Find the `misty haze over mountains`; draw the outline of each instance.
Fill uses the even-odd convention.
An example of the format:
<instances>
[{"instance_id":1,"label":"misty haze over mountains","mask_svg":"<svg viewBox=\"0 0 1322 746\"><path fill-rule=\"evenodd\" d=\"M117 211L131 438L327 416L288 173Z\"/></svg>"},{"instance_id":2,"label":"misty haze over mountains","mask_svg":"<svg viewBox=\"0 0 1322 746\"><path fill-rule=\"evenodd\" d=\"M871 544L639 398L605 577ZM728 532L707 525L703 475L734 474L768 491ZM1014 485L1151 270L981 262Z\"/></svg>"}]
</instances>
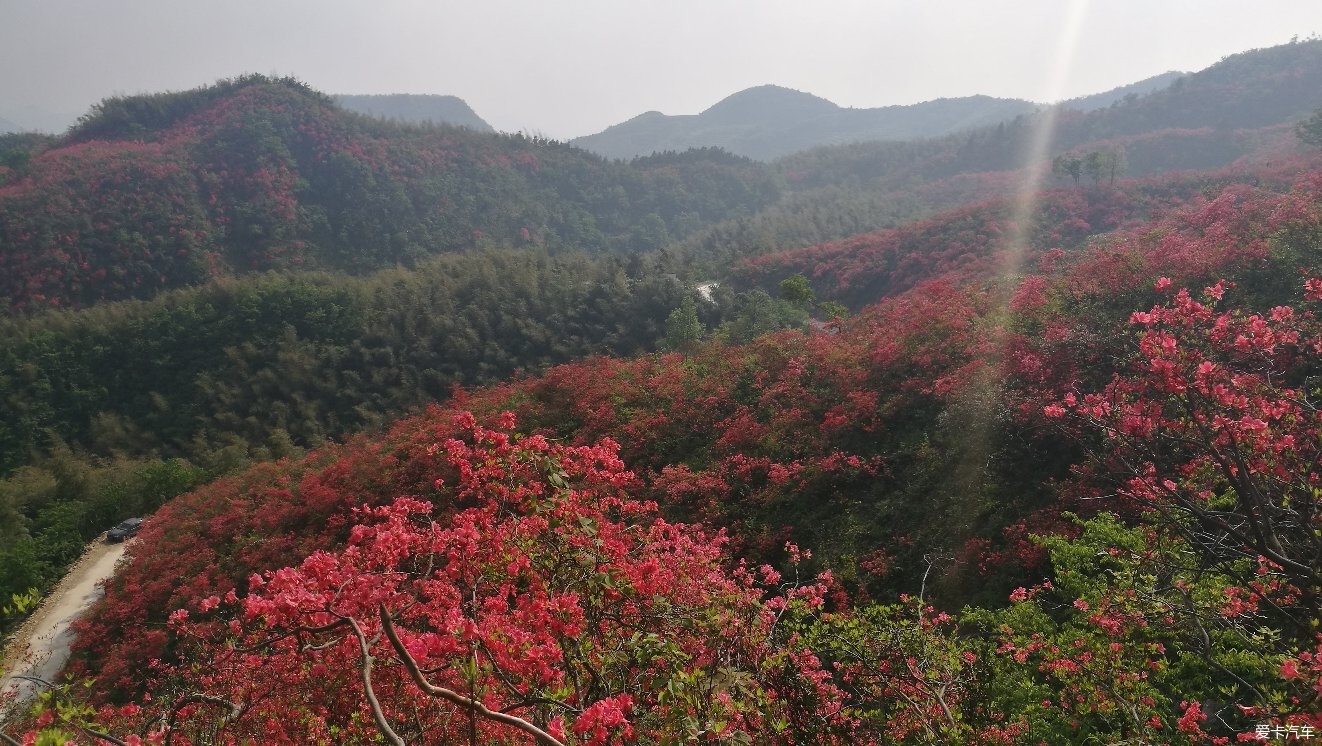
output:
<instances>
[{"instance_id":1,"label":"misty haze over mountains","mask_svg":"<svg viewBox=\"0 0 1322 746\"><path fill-rule=\"evenodd\" d=\"M941 99L915 104L863 109L842 107L818 96L774 85L762 85L735 93L696 115L669 115L652 110L596 133L572 139L569 143L603 156L624 159L691 148L716 147L759 160L769 160L817 146L884 140L908 140L939 136L996 124L1034 111L1042 105L1025 100L975 96ZM448 124L482 132L496 131L463 100L451 95L419 94L354 95L339 94L332 97L346 109L370 116L410 123ZM1164 88L1184 74L1170 72L1129 85L1063 103L1071 109L1090 111ZM0 133L26 131L59 132L74 123L74 115L30 110L0 112Z\"/></svg>"},{"instance_id":2,"label":"misty haze over mountains","mask_svg":"<svg viewBox=\"0 0 1322 746\"><path fill-rule=\"evenodd\" d=\"M33 132L60 133L74 124L82 112L53 111L30 106L9 106L0 101L0 134L11 132Z\"/></svg>"},{"instance_id":3,"label":"misty haze over mountains","mask_svg":"<svg viewBox=\"0 0 1322 746\"><path fill-rule=\"evenodd\" d=\"M846 109L813 95L770 85L738 92L697 115L667 116L653 110L597 134L573 140L573 144L608 157L629 158L667 150L679 151L700 147L720 147L738 155L767 161L816 146L875 140L902 140L949 134L956 131L994 124L1037 109L1036 105L1027 101L979 96L956 99L943 99L910 106L897 106L874 109Z\"/></svg>"},{"instance_id":4,"label":"misty haze over mountains","mask_svg":"<svg viewBox=\"0 0 1322 746\"><path fill-rule=\"evenodd\" d=\"M664 151L715 146L757 160L770 160L814 147L873 141L910 140L941 136L996 124L1036 111L1042 105L1028 101L980 96L941 99L910 105L864 109L844 108L817 96L773 85L765 85L738 92L697 115L668 116L652 110L597 134L573 139L571 143L605 156L626 159ZM1063 102L1063 106L1082 111L1104 108L1128 97L1142 95L1168 86L1184 73L1171 72L1103 93Z\"/></svg>"}]
</instances>

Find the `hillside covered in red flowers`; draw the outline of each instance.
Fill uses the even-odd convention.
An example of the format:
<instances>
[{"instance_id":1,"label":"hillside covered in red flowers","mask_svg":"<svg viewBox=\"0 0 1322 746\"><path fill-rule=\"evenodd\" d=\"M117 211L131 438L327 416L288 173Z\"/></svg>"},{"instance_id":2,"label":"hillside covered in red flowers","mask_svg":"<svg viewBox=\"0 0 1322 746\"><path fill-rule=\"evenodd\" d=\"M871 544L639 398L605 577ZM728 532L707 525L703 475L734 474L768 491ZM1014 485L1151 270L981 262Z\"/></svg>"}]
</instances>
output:
<instances>
[{"instance_id":1,"label":"hillside covered in red flowers","mask_svg":"<svg viewBox=\"0 0 1322 746\"><path fill-rule=\"evenodd\" d=\"M10 312L139 298L221 277L273 270L331 270L363 272L481 246L513 245L557 251L630 252L653 250L708 223L761 209L775 200L779 189L761 165L712 150L615 164L559 143L438 126L406 126L353 114L297 81L250 76L187 92L108 99L63 137L33 146L14 136L0 170L0 306Z\"/></svg>"},{"instance_id":2,"label":"hillside covered in red flowers","mask_svg":"<svg viewBox=\"0 0 1322 746\"><path fill-rule=\"evenodd\" d=\"M389 431L232 477L169 503L145 528L135 556L79 639L85 667L113 701L150 693L168 710L105 710L111 721L152 733L181 692L205 691L237 708L219 727L224 737L298 741L309 734L453 724L406 738L440 743L478 726L485 741L520 740L535 726L564 743L738 734L774 742L1078 742L1091 736L1183 743L1254 732L1259 723L1318 727L1318 414L1313 405L1322 332L1314 310L1322 295L1322 176L1306 170L1286 192L1230 186L1082 249L1040 251L1018 276L931 280L820 331L776 333L745 345L707 344L683 354L583 361L502 386L470 391ZM216 705L190 700L170 715L199 739ZM703 619L720 620L722 646L701 648ZM313 700L289 679L307 674L325 685ZM711 540L673 520L724 528L726 538ZM367 676L368 660L394 661ZM380 702L362 698L369 677ZM515 713L514 725L483 712Z\"/></svg>"},{"instance_id":3,"label":"hillside covered in red flowers","mask_svg":"<svg viewBox=\"0 0 1322 746\"><path fill-rule=\"evenodd\" d=\"M0 530L21 538L0 559L37 579L86 528L127 505L154 509L103 599L81 623L70 678L89 686L55 690L29 736L143 743L875 744L1227 743L1319 733L1322 719L1322 156L1280 136L1287 124L1252 121L1273 130L1264 149L1208 171L1047 182L1049 164L921 183L934 200L893 226L851 232L816 212L818 241L742 242L813 202L787 198L756 216L707 226L656 254L599 259L509 246L362 274L251 275L138 301L8 320L0 450L13 470L0 484ZM753 168L707 152L597 167L627 179L661 163ZM1142 138L1112 112L1086 126L1067 118L1059 132ZM113 378L111 361L168 371L155 389ZM145 136L124 167L149 168L162 143ZM300 88L263 83L233 95L299 95ZM729 261L719 283L693 283L718 260ZM231 105L230 91L205 100L206 118ZM496 181L522 165L472 166ZM30 174L1 187L13 196L39 182ZM1177 91L1134 110L1164 111ZM554 144L518 143L531 152L559 152ZM160 121L127 117L153 133Z\"/></svg>"}]
</instances>

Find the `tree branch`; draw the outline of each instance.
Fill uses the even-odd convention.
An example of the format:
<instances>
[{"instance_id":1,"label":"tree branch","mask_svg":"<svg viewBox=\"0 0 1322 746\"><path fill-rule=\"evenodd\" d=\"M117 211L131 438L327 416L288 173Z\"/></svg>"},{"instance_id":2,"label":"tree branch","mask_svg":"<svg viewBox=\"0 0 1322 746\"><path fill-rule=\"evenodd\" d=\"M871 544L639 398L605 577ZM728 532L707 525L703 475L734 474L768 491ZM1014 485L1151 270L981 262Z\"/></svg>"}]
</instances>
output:
<instances>
[{"instance_id":1,"label":"tree branch","mask_svg":"<svg viewBox=\"0 0 1322 746\"><path fill-rule=\"evenodd\" d=\"M125 742L106 733L97 731L85 726L81 726L80 729L90 736L118 746L128 746Z\"/></svg>"},{"instance_id":2,"label":"tree branch","mask_svg":"<svg viewBox=\"0 0 1322 746\"><path fill-rule=\"evenodd\" d=\"M229 708L229 712L223 717L218 726L222 727L238 718L242 713L242 709L238 704L219 697L197 693L192 693L185 696L176 701L167 718L164 746L169 746L172 742L176 720L181 710L191 704L206 704Z\"/></svg>"},{"instance_id":3,"label":"tree branch","mask_svg":"<svg viewBox=\"0 0 1322 746\"><path fill-rule=\"evenodd\" d=\"M508 725L531 735L552 746L566 746L563 743L535 725L519 717L506 713L491 710L474 698L464 696L448 688L437 686L428 681L421 671L416 661L407 650L398 636L391 618L384 605L378 607L384 633L414 681L425 694L440 698L467 709L483 717Z\"/></svg>"},{"instance_id":4,"label":"tree branch","mask_svg":"<svg viewBox=\"0 0 1322 746\"><path fill-rule=\"evenodd\" d=\"M348 618L349 623L357 637L362 657L360 667L360 673L365 689L365 694L378 728L387 739L396 746L406 746L404 740L395 732L386 719L383 711L373 689L371 674L374 661L368 641L356 619Z\"/></svg>"}]
</instances>

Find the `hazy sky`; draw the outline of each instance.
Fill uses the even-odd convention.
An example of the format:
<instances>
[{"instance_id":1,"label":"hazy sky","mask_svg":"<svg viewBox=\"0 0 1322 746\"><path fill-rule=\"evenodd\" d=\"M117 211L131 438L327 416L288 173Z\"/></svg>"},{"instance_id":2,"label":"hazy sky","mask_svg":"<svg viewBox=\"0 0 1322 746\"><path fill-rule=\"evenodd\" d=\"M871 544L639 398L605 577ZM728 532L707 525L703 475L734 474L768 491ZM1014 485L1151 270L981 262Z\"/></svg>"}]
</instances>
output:
<instances>
[{"instance_id":1,"label":"hazy sky","mask_svg":"<svg viewBox=\"0 0 1322 746\"><path fill-rule=\"evenodd\" d=\"M75 116L106 96L192 88L246 72L292 75L327 93L440 93L460 96L498 130L531 132L561 139L592 133L648 110L674 114L696 113L734 92L767 82L806 91L848 107L872 107L975 94L1046 100L1099 92L1173 69L1197 71L1230 54L1322 33L1321 0L0 0L0 116L26 125L37 109Z\"/></svg>"}]
</instances>

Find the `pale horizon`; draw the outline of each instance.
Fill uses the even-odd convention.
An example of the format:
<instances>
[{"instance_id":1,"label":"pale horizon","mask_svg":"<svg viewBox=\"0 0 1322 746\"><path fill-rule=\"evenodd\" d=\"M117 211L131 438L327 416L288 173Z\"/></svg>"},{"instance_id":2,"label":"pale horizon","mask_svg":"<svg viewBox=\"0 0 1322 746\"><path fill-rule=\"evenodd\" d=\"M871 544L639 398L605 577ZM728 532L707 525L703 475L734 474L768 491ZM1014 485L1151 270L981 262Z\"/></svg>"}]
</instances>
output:
<instances>
[{"instance_id":1,"label":"pale horizon","mask_svg":"<svg viewBox=\"0 0 1322 746\"><path fill-rule=\"evenodd\" d=\"M277 5L250 0L202 5L156 0L6 0L0 8L0 117L31 128L34 116L74 119L106 97L193 89L250 72L294 77L327 94L419 93L458 96L495 129L567 140L601 131L651 110L671 115L696 114L738 91L765 84L806 92L847 108L871 108L977 95L1048 102L1100 93L1171 71L1196 72L1232 54L1316 36L1322 29L1322 7L1314 0L1173 0L1156 4L1134 0L1006 0L997 4L942 0L918 4L869 0L825 0L811 4L717 0L650 1L568 0L556 4L517 0L361 4L336 0L285 0ZM1050 63L1069 16L1082 18L1068 75L1057 75Z\"/></svg>"}]
</instances>

